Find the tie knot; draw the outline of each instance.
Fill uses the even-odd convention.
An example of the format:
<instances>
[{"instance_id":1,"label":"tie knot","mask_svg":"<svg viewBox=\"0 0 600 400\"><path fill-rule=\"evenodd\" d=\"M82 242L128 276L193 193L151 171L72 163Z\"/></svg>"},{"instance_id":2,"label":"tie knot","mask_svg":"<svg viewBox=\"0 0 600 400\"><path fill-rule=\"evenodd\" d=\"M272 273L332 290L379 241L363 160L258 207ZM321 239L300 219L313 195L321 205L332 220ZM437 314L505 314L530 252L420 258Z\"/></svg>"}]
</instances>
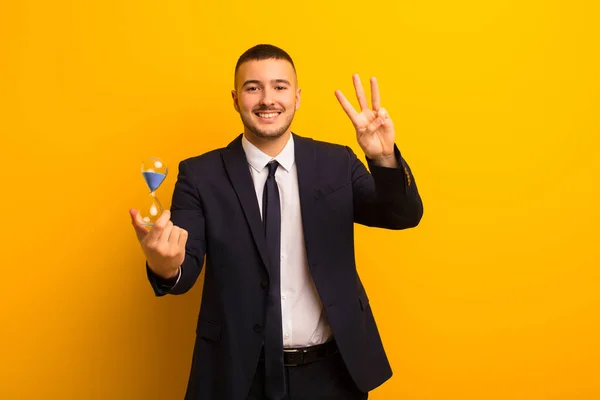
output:
<instances>
[{"instance_id":1,"label":"tie knot","mask_svg":"<svg viewBox=\"0 0 600 400\"><path fill-rule=\"evenodd\" d=\"M279 165L279 163L276 160L269 162L267 165L269 169L269 177L274 177L276 171Z\"/></svg>"}]
</instances>

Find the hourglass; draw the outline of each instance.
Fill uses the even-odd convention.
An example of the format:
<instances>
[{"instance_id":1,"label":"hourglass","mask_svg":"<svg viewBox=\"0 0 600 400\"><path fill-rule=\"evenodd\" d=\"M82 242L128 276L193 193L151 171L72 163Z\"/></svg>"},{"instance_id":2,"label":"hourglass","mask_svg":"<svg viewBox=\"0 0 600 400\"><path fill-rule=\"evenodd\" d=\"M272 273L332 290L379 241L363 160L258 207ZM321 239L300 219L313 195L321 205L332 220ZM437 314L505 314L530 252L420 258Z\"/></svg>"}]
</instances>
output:
<instances>
[{"instance_id":1,"label":"hourglass","mask_svg":"<svg viewBox=\"0 0 600 400\"><path fill-rule=\"evenodd\" d=\"M162 212L163 209L159 200L155 193L158 188L163 182L167 175L168 169L167 165L157 158L149 158L142 163L141 171L146 184L149 190L149 194L145 202L139 211L144 225L151 228Z\"/></svg>"}]
</instances>

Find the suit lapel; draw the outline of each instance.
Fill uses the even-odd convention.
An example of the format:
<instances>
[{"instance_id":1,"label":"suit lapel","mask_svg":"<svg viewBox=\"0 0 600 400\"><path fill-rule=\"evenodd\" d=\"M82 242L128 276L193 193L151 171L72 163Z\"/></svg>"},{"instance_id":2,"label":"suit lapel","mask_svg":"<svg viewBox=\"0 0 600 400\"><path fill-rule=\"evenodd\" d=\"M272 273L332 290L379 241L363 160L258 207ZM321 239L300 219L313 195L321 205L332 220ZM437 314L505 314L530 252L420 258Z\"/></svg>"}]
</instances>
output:
<instances>
[{"instance_id":1,"label":"suit lapel","mask_svg":"<svg viewBox=\"0 0 600 400\"><path fill-rule=\"evenodd\" d=\"M223 158L225 167L244 212L246 219L263 262L268 272L269 268L266 267L269 265L268 253L262 221L252 178L244 151L241 142L241 135L232 141L223 153Z\"/></svg>"},{"instance_id":2,"label":"suit lapel","mask_svg":"<svg viewBox=\"0 0 600 400\"><path fill-rule=\"evenodd\" d=\"M295 161L297 169L302 221L305 244L308 260L311 267L316 263L316 244L312 244L319 227L314 225L315 218L314 213L314 204L317 194L318 171L316 147L314 141L309 138L305 138L294 134L295 156Z\"/></svg>"}]
</instances>

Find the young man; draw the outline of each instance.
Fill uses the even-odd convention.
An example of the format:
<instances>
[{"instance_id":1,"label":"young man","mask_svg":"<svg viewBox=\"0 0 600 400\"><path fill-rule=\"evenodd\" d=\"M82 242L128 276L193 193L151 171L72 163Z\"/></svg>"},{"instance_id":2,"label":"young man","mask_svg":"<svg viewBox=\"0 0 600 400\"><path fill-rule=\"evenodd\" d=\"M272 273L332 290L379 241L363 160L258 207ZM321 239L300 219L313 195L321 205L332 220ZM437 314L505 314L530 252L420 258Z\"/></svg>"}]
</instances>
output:
<instances>
[{"instance_id":1,"label":"young man","mask_svg":"<svg viewBox=\"0 0 600 400\"><path fill-rule=\"evenodd\" d=\"M380 103L377 81L371 78L372 104L370 109L358 75L353 78L360 109L356 112L340 91L334 93L355 127L357 140L365 155L370 173L349 147L317 141L291 133L290 127L301 100L294 63L286 52L272 45L258 45L246 51L237 61L232 99L245 131L226 147L181 162L170 211L165 211L150 232L143 227L136 209L129 212L147 260L147 275L157 296L183 294L193 286L206 260L206 272L186 399L242 400L247 399L367 399L368 392L390 378L392 374L365 291L357 273L354 256L354 223L389 229L404 229L417 226L424 210L411 170L397 149L393 122Z\"/></svg>"}]
</instances>

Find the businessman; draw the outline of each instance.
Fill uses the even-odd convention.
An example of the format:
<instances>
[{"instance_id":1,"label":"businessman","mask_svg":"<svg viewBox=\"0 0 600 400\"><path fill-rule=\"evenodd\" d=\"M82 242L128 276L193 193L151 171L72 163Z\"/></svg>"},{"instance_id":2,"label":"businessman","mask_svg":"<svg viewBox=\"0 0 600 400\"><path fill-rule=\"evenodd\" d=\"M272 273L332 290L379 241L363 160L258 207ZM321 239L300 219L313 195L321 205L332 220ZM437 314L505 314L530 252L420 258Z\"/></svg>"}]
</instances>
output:
<instances>
[{"instance_id":1,"label":"businessman","mask_svg":"<svg viewBox=\"0 0 600 400\"><path fill-rule=\"evenodd\" d=\"M184 294L193 286L205 264L206 271L186 400L234 400L367 399L369 392L390 378L392 374L365 290L358 275L354 255L354 224L397 230L418 226L424 210L413 175L396 144L394 123L381 104L377 80L370 79L372 99L370 106L358 75L352 76L360 110L356 110L339 90L334 94L352 123L368 169L349 147L310 139L291 132L290 126L302 99L293 60L283 49L270 45L256 45L240 56L236 65L232 101L245 129L228 146L180 162L170 210L165 210L151 230L144 228L137 210L130 209L131 219L146 258L147 276L156 296ZM383 274L402 263L400 253L386 265L377 266Z\"/></svg>"}]
</instances>

